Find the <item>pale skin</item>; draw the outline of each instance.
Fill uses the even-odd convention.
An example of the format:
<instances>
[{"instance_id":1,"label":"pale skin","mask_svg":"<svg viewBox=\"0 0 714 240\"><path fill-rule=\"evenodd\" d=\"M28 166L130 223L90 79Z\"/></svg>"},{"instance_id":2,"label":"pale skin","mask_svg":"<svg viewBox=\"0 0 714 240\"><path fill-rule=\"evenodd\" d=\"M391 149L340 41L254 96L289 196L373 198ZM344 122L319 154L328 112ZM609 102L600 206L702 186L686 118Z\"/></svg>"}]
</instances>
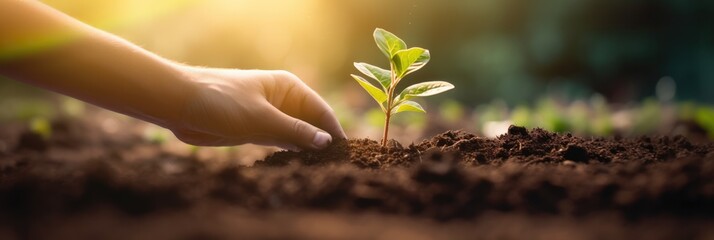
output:
<instances>
[{"instance_id":1,"label":"pale skin","mask_svg":"<svg viewBox=\"0 0 714 240\"><path fill-rule=\"evenodd\" d=\"M150 122L169 129L181 140L189 144L205 146L225 146L249 143L277 146L293 150L304 149L313 150L325 148L334 139L344 139L346 136L329 105L314 91L292 73L280 70L246 70L193 67L167 60L114 35L92 27L37 1L11 0L0 0L0 75L73 97L101 107Z\"/></svg>"}]
</instances>

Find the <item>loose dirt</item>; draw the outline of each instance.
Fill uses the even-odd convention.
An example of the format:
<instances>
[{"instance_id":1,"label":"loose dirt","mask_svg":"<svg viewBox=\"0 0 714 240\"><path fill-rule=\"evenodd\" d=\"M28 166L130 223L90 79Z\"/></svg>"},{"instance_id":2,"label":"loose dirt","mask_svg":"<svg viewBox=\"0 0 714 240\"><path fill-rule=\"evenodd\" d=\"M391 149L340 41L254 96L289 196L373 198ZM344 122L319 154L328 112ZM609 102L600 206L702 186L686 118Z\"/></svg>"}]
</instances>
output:
<instances>
[{"instance_id":1,"label":"loose dirt","mask_svg":"<svg viewBox=\"0 0 714 240\"><path fill-rule=\"evenodd\" d=\"M217 167L193 157L170 154L136 136L104 136L95 132L90 124L59 122L52 124L56 134L47 140L16 127L6 125L0 131L0 239L129 239L152 238L175 239L466 239L632 239L714 239L714 145L710 142L693 142L682 136L647 136L636 138L586 138L512 126L506 134L494 139L482 138L466 132L450 131L406 147L392 141L386 148L369 139L353 139L338 141L323 151L278 152L251 167L230 165Z\"/></svg>"}]
</instances>

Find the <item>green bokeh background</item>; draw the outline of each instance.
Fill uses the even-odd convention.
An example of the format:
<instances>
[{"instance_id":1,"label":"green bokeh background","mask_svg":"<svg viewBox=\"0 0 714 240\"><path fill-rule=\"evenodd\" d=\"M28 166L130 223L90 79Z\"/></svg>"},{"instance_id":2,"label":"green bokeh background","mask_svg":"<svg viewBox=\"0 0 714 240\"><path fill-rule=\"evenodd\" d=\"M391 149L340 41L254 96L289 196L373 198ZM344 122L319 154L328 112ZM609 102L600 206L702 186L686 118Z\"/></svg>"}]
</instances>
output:
<instances>
[{"instance_id":1,"label":"green bokeh background","mask_svg":"<svg viewBox=\"0 0 714 240\"><path fill-rule=\"evenodd\" d=\"M385 66L387 62L374 44L371 33L377 27L389 30L404 39L408 45L428 48L433 57L427 66L405 79L401 88L418 81L445 80L457 85L455 90L428 99L427 112L440 114L447 123L459 124L458 118L472 117L470 124L506 119L532 126L541 126L556 130L580 126L606 134L611 132L611 122L597 118L610 119L611 107L639 105L636 116L680 115L690 118L714 119L699 106L714 104L714 28L710 25L714 11L714 1L672 0L450 0L443 1L408 0L266 0L150 1L128 0L82 1L50 0L44 2L96 27L112 32L164 57L189 64L233 68L285 69L295 73L327 99L336 109L345 124L369 124L370 120L361 121L353 115L367 115L376 106L348 75L356 72L351 63L357 61ZM51 109L34 101L52 94L6 79L0 79L0 106L29 116ZM670 112L658 110L667 102L682 103L686 107ZM661 118L633 118L638 125L657 121ZM429 109L440 106L444 109Z\"/></svg>"}]
</instances>

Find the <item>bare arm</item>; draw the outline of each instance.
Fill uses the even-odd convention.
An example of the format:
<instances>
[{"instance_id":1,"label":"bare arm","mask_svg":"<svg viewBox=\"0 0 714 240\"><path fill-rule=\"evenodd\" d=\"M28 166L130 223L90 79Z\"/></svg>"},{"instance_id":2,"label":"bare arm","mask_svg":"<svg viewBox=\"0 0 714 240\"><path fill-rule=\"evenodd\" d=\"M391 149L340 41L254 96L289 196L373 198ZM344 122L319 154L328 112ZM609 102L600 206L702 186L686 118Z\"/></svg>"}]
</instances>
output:
<instances>
[{"instance_id":1,"label":"bare arm","mask_svg":"<svg viewBox=\"0 0 714 240\"><path fill-rule=\"evenodd\" d=\"M174 68L171 63L122 39L91 27L36 1L8 0L0 0L0 70L0 74L64 94L119 112L167 127L171 119L177 119L185 96L189 95L189 82L182 72ZM156 94L156 89L162 89L161 94Z\"/></svg>"},{"instance_id":2,"label":"bare arm","mask_svg":"<svg viewBox=\"0 0 714 240\"><path fill-rule=\"evenodd\" d=\"M246 143L254 143L292 148L317 149L325 147L333 137L346 138L331 109L324 100L294 75L283 71L272 71L196 68L173 63L136 46L125 40L82 23L37 1L11 0L0 0L0 74L85 101L102 107L151 122L170 129L184 142L199 145L232 145Z\"/></svg>"}]
</instances>

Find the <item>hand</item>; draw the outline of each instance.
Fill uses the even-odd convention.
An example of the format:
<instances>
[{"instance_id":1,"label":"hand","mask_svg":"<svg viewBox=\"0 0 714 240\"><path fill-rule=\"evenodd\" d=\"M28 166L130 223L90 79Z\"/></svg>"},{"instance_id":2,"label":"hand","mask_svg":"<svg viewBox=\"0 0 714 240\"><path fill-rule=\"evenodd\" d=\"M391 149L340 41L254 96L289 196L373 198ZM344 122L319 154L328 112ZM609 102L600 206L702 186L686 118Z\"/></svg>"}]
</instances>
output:
<instances>
[{"instance_id":1,"label":"hand","mask_svg":"<svg viewBox=\"0 0 714 240\"><path fill-rule=\"evenodd\" d=\"M315 150L324 148L335 138L347 138L335 116L333 111L323 99L296 76L286 71L215 69L182 66L195 84L195 96L187 98L186 109L178 123L171 130L181 140L189 144L214 146L250 143L279 146L290 150L305 149Z\"/></svg>"},{"instance_id":2,"label":"hand","mask_svg":"<svg viewBox=\"0 0 714 240\"><path fill-rule=\"evenodd\" d=\"M197 145L232 145L250 143L279 146L291 149L318 149L326 147L333 138L346 138L330 107L312 90L293 74L283 71L272 71L212 69L183 66L162 58L118 37L87 25L37 1L0 1L0 74L69 96L168 128L182 141ZM27 46L34 46L43 39L55 39L58 35L63 38L32 51L26 51Z\"/></svg>"}]
</instances>

